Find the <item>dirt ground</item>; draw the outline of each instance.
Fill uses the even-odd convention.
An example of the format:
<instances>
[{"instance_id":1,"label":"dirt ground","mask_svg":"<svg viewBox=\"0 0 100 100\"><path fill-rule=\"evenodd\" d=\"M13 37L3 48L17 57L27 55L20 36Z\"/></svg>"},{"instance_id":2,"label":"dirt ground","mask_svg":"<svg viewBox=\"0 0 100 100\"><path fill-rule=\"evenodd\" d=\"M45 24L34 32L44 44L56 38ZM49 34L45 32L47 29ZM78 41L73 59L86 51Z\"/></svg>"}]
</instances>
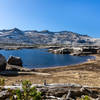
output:
<instances>
[{"instance_id":1,"label":"dirt ground","mask_svg":"<svg viewBox=\"0 0 100 100\"><path fill-rule=\"evenodd\" d=\"M36 75L38 74L29 75L25 75L11 76L0 76L1 77L5 78L6 84L6 85L10 85L17 84L21 83L22 80L29 80L34 84L43 84L43 83L45 79L48 84L53 83L74 83L83 85L94 86L100 86L100 55L96 55L95 54L96 58L95 60L90 60L84 63L76 65L70 66L61 66L52 68L48 68L36 69L36 72L48 73L51 75L38 75L40 74Z\"/></svg>"}]
</instances>

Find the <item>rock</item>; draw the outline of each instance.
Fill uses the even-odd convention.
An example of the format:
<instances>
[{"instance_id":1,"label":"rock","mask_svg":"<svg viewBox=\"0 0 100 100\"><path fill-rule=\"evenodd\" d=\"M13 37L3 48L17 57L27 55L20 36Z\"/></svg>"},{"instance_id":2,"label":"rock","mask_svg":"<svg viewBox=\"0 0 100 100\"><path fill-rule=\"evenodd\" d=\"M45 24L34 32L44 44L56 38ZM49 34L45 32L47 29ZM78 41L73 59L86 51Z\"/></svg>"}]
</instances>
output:
<instances>
[{"instance_id":1,"label":"rock","mask_svg":"<svg viewBox=\"0 0 100 100\"><path fill-rule=\"evenodd\" d=\"M70 100L71 91L69 90L68 89L68 93L63 95L61 99L62 100Z\"/></svg>"},{"instance_id":2,"label":"rock","mask_svg":"<svg viewBox=\"0 0 100 100\"><path fill-rule=\"evenodd\" d=\"M9 56L8 63L8 64L13 65L22 66L22 61L20 57L16 57L12 56L10 58Z\"/></svg>"},{"instance_id":3,"label":"rock","mask_svg":"<svg viewBox=\"0 0 100 100\"><path fill-rule=\"evenodd\" d=\"M96 91L92 91L84 87L83 87L79 90L84 94L90 96L94 98L97 98L98 97L97 93L98 94Z\"/></svg>"},{"instance_id":4,"label":"rock","mask_svg":"<svg viewBox=\"0 0 100 100\"><path fill-rule=\"evenodd\" d=\"M48 100L65 100L54 96L47 96L43 99Z\"/></svg>"},{"instance_id":5,"label":"rock","mask_svg":"<svg viewBox=\"0 0 100 100\"><path fill-rule=\"evenodd\" d=\"M49 49L48 51L55 54L68 54L72 53L73 50L69 48L60 48L56 49Z\"/></svg>"},{"instance_id":6,"label":"rock","mask_svg":"<svg viewBox=\"0 0 100 100\"><path fill-rule=\"evenodd\" d=\"M19 66L15 65L11 65L7 64L6 70L9 71L16 71L29 72L37 72L34 68L30 69L31 68L26 68Z\"/></svg>"},{"instance_id":7,"label":"rock","mask_svg":"<svg viewBox=\"0 0 100 100\"><path fill-rule=\"evenodd\" d=\"M4 100L8 98L9 96L8 90L3 90L5 91L1 91L0 94L0 100Z\"/></svg>"},{"instance_id":8,"label":"rock","mask_svg":"<svg viewBox=\"0 0 100 100\"><path fill-rule=\"evenodd\" d=\"M24 67L21 67L14 65L7 65L6 70L9 71L20 71L22 70L20 69Z\"/></svg>"},{"instance_id":9,"label":"rock","mask_svg":"<svg viewBox=\"0 0 100 100\"><path fill-rule=\"evenodd\" d=\"M36 69L34 68L32 68L28 70L32 71L36 71Z\"/></svg>"},{"instance_id":10,"label":"rock","mask_svg":"<svg viewBox=\"0 0 100 100\"><path fill-rule=\"evenodd\" d=\"M86 95L92 98L96 98L94 100L99 97L97 96L100 95L98 91L99 90L94 90L94 88L90 89L90 88L79 87L75 86L77 87L68 86L64 87L66 86L62 87L61 86L57 87L59 86L55 87L54 86L52 87L53 86L48 87L48 85L43 87L41 88L42 89L38 88L40 92L41 92L44 97L49 97L49 98L53 96L53 97L60 98L62 98L59 100L73 100L71 99L76 100L78 99L76 98L80 98L81 98L83 94L85 96ZM45 98L44 100L46 100ZM51 98L50 100L52 100ZM77 100L81 100L79 99Z\"/></svg>"},{"instance_id":11,"label":"rock","mask_svg":"<svg viewBox=\"0 0 100 100\"><path fill-rule=\"evenodd\" d=\"M6 70L6 66L7 62L6 64L6 59L1 53L0 56L0 71L2 71Z\"/></svg>"}]
</instances>

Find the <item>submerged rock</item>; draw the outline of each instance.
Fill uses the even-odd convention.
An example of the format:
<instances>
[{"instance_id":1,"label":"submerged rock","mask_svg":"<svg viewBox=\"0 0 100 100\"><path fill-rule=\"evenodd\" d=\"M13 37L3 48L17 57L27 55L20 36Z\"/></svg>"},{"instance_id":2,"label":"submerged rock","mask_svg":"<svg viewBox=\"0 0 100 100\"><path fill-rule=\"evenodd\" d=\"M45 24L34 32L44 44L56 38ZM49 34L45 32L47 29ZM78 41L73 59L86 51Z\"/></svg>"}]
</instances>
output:
<instances>
[{"instance_id":1,"label":"submerged rock","mask_svg":"<svg viewBox=\"0 0 100 100\"><path fill-rule=\"evenodd\" d=\"M11 56L10 58L9 56L8 63L8 64L13 65L22 66L22 61L20 57Z\"/></svg>"},{"instance_id":2,"label":"submerged rock","mask_svg":"<svg viewBox=\"0 0 100 100\"><path fill-rule=\"evenodd\" d=\"M6 59L1 53L0 55L0 71L2 71L6 70Z\"/></svg>"}]
</instances>

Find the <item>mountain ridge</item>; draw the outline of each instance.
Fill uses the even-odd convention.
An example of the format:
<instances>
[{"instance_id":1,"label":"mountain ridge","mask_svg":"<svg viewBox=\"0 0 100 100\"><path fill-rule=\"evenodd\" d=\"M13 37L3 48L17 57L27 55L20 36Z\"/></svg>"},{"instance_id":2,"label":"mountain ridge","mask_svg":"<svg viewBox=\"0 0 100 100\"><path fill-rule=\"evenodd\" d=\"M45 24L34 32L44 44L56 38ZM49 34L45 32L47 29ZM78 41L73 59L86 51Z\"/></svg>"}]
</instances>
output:
<instances>
[{"instance_id":1,"label":"mountain ridge","mask_svg":"<svg viewBox=\"0 0 100 100\"><path fill-rule=\"evenodd\" d=\"M17 28L15 28L7 30L3 29L5 30L0 30L0 40L5 43L7 42L10 43L19 43L34 44L79 44L77 43L84 44L91 44L95 43L95 39L87 35L84 35L70 31L64 31L54 32L47 30L38 31L36 30L28 30L24 31Z\"/></svg>"}]
</instances>

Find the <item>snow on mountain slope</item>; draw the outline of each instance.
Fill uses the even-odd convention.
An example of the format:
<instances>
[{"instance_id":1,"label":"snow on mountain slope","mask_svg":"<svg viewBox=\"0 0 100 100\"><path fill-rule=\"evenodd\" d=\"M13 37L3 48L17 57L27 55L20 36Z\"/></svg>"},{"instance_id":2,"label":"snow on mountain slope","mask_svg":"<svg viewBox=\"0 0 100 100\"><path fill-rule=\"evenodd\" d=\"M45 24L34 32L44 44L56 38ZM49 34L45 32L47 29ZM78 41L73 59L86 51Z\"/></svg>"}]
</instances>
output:
<instances>
[{"instance_id":1,"label":"snow on mountain slope","mask_svg":"<svg viewBox=\"0 0 100 100\"><path fill-rule=\"evenodd\" d=\"M98 42L99 40L94 39L86 35L83 35L76 33L68 31L52 32L51 32L47 30L39 31L33 30L23 31L16 28L8 30L0 30L0 42L4 43L8 42L9 43L24 43L39 44L75 44L79 43L84 44L84 43L91 44Z\"/></svg>"}]
</instances>

